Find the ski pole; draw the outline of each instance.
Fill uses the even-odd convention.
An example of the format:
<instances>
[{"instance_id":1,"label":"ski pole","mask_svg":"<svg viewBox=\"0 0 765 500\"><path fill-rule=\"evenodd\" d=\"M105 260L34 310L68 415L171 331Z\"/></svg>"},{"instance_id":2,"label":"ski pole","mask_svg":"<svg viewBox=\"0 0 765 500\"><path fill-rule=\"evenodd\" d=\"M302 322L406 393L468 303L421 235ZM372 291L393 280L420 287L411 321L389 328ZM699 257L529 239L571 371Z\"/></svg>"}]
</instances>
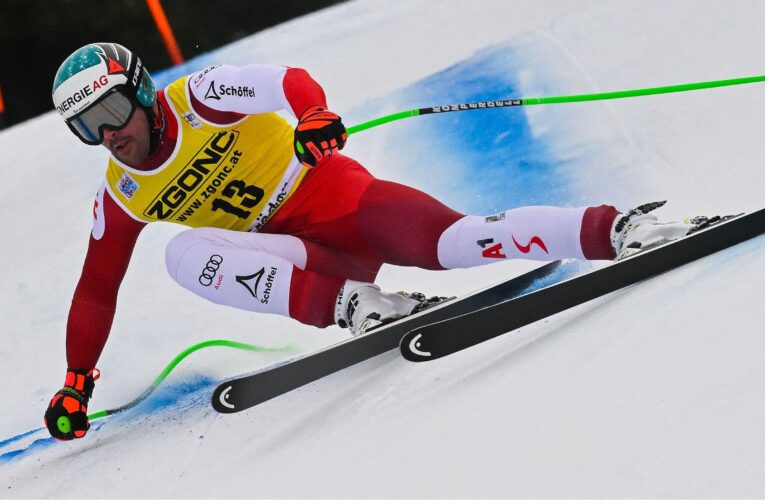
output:
<instances>
[{"instance_id":1,"label":"ski pole","mask_svg":"<svg viewBox=\"0 0 765 500\"><path fill-rule=\"evenodd\" d=\"M346 134L351 135L387 123L415 116L482 109L486 109L547 104L568 103L626 98L688 91L760 82L765 81L765 75L759 76L692 83L622 91L549 97L508 99L475 102L460 104L430 107L408 110L377 118L348 128Z\"/></svg>"}]
</instances>

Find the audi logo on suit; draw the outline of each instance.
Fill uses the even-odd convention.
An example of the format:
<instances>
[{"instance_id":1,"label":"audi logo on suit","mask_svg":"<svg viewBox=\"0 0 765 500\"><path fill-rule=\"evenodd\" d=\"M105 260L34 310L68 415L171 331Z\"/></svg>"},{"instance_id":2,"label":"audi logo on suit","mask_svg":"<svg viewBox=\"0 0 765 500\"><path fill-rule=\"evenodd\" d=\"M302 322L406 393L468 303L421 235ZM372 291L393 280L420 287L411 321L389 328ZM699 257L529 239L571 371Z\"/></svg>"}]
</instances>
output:
<instances>
[{"instance_id":1,"label":"audi logo on suit","mask_svg":"<svg viewBox=\"0 0 765 500\"><path fill-rule=\"evenodd\" d=\"M210 257L203 270L199 278L199 282L204 286L210 286L219 268L223 261L222 256L215 254Z\"/></svg>"}]
</instances>

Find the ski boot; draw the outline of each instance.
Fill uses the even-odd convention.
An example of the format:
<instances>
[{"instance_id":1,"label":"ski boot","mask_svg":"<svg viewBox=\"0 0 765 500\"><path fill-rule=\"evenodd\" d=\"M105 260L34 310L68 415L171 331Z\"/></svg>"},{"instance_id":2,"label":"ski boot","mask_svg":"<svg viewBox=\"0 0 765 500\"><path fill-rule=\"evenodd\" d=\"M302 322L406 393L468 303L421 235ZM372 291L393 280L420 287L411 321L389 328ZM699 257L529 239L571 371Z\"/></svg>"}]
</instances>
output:
<instances>
[{"instance_id":1,"label":"ski boot","mask_svg":"<svg viewBox=\"0 0 765 500\"><path fill-rule=\"evenodd\" d=\"M611 241L616 254L616 260L621 260L641 252L673 241L692 233L735 217L735 215L710 217L700 216L685 220L681 222L658 222L658 218L650 212L663 206L667 201L660 201L645 204L631 210L626 214L616 218L611 231Z\"/></svg>"},{"instance_id":2,"label":"ski boot","mask_svg":"<svg viewBox=\"0 0 765 500\"><path fill-rule=\"evenodd\" d=\"M418 292L410 293L403 292L393 293L384 292L375 284L355 282L348 279L339 293L335 313L335 322L342 328L349 328L352 336L359 336L372 329L416 313L450 299L446 297L432 297L428 298L423 294Z\"/></svg>"}]
</instances>

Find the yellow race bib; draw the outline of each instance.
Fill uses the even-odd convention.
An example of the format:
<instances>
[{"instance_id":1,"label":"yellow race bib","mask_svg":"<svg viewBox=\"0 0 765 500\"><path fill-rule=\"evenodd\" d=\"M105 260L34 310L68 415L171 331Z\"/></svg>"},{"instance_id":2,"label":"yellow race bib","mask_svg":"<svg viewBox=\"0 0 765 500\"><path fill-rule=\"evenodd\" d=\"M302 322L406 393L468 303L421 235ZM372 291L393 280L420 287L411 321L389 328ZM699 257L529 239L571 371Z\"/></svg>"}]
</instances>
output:
<instances>
[{"instance_id":1,"label":"yellow race bib","mask_svg":"<svg viewBox=\"0 0 765 500\"><path fill-rule=\"evenodd\" d=\"M230 125L218 125L205 121L192 110L187 83L187 76L169 85L165 92L172 115L165 117L178 123L178 134L175 150L163 164L151 171L143 171L132 168L111 157L106 174L107 188L114 199L133 217L144 222L167 221L194 227L213 227L244 231L256 231L265 224L297 187L307 170L295 158L293 152L293 129L285 120L274 113L247 115L241 120Z\"/></svg>"}]
</instances>

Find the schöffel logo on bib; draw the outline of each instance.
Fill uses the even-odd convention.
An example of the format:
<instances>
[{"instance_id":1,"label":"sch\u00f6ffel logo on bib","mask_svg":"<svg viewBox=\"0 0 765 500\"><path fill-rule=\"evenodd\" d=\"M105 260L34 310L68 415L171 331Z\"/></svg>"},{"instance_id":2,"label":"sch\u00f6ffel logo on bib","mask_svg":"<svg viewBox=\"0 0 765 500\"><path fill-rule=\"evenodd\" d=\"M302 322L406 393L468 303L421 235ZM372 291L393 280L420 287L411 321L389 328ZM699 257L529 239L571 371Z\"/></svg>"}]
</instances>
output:
<instances>
[{"instance_id":1,"label":"sch\u00f6ffel logo on bib","mask_svg":"<svg viewBox=\"0 0 765 500\"><path fill-rule=\"evenodd\" d=\"M126 172L120 177L117 183L117 188L126 198L131 199L139 188L139 186L135 180Z\"/></svg>"},{"instance_id":2,"label":"sch\u00f6ffel logo on bib","mask_svg":"<svg viewBox=\"0 0 765 500\"><path fill-rule=\"evenodd\" d=\"M207 143L187 164L162 190L158 196L154 198L143 213L144 217L160 220L166 220L182 210L192 200L197 192L221 167L225 163L229 152L233 151L239 135L239 131L224 131L214 135ZM197 200L195 202L201 205L201 201Z\"/></svg>"}]
</instances>

